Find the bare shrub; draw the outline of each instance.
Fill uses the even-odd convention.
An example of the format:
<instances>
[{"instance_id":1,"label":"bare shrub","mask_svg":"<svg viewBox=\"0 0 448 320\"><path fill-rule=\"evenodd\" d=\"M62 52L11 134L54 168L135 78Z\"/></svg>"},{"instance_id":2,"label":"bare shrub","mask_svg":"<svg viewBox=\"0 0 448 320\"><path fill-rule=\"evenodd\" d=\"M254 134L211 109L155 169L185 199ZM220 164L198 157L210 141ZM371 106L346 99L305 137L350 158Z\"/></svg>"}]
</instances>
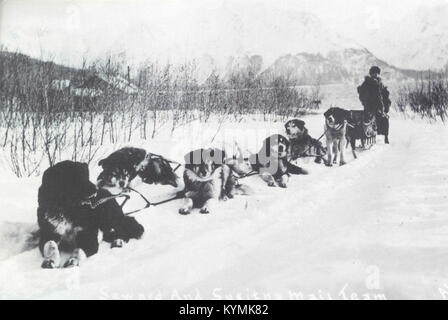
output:
<instances>
[{"instance_id":1,"label":"bare shrub","mask_svg":"<svg viewBox=\"0 0 448 320\"><path fill-rule=\"evenodd\" d=\"M0 117L0 147L8 157L11 169L19 178L41 174L41 169L66 159L91 163L103 145L127 143L136 138L153 139L165 124L172 133L177 128L193 121L209 122L213 118L218 121L216 136L226 121L242 121L246 115L263 114L267 119L271 116L285 118L298 116L316 108L320 99L319 87L300 89L287 77L278 77L267 82L258 76L260 65L224 76L213 72L204 84L197 83L197 65L193 62L176 66L151 62L132 70L127 65L123 56L109 57L103 61L97 61L78 70L32 59L19 53L0 52Z\"/></svg>"},{"instance_id":2,"label":"bare shrub","mask_svg":"<svg viewBox=\"0 0 448 320\"><path fill-rule=\"evenodd\" d=\"M408 110L425 118L433 120L440 120L445 121L447 117L448 105L448 82L446 77L440 76L436 78L421 79L410 85L406 85L399 88L397 102L397 110L403 113L407 113Z\"/></svg>"}]
</instances>

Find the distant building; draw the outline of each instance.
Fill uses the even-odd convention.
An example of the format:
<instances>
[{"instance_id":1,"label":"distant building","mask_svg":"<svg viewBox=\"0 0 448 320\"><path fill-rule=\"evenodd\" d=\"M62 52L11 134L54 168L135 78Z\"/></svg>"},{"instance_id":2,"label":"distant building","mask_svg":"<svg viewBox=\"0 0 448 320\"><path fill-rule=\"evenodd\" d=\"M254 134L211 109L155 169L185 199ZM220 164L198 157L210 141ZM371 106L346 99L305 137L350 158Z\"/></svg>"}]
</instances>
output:
<instances>
[{"instance_id":1,"label":"distant building","mask_svg":"<svg viewBox=\"0 0 448 320\"><path fill-rule=\"evenodd\" d=\"M111 76L96 74L90 74L90 75L82 77L82 80L54 79L50 85L50 105L52 110L67 110L67 102L72 104L70 110L76 110L83 111L96 109L96 103L100 97L106 93L111 94L115 94L136 95L138 92L138 87L123 77L119 76Z\"/></svg>"}]
</instances>

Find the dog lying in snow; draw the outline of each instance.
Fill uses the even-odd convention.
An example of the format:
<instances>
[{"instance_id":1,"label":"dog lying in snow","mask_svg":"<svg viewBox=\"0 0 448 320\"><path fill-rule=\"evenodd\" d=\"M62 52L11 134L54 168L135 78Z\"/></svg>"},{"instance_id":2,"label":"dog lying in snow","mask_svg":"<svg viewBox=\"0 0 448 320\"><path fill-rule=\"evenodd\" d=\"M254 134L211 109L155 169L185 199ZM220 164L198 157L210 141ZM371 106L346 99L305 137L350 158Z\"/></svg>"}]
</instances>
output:
<instances>
[{"instance_id":1,"label":"dog lying in snow","mask_svg":"<svg viewBox=\"0 0 448 320\"><path fill-rule=\"evenodd\" d=\"M122 190L128 188L132 180L139 176L145 184L155 184L170 185L174 187L178 187L178 178L170 165L169 161L160 156L149 153L142 149L127 147L114 152L105 159L98 161L103 170L98 177L97 182L98 187L104 189L111 189L116 188Z\"/></svg>"},{"instance_id":2,"label":"dog lying in snow","mask_svg":"<svg viewBox=\"0 0 448 320\"><path fill-rule=\"evenodd\" d=\"M255 154L251 154L246 157L239 157L229 161L227 163L233 171L242 176L246 175L252 171L257 172L259 175L269 186L274 187L277 185L283 188L287 188L287 183L291 174L297 175L304 174L308 174L307 171L289 162L289 156L290 144L287 138L281 135L276 134L264 139L262 147L259 152Z\"/></svg>"},{"instance_id":3,"label":"dog lying in snow","mask_svg":"<svg viewBox=\"0 0 448 320\"><path fill-rule=\"evenodd\" d=\"M112 195L106 190L97 190L94 184L89 181L89 172L87 164L67 161L55 165L44 172L42 183L38 193L38 208L37 212L39 229L39 247L44 259L42 268L57 268L60 264L60 250L67 251L72 254L63 267L79 266L85 258L97 253L99 245L98 240L99 229L103 232L103 239L112 243L112 246L121 246L123 241L127 242L131 238L139 239L144 233L144 228L133 218L124 216L121 208L115 200L110 200L101 204L95 205L96 201Z\"/></svg>"},{"instance_id":4,"label":"dog lying in snow","mask_svg":"<svg viewBox=\"0 0 448 320\"><path fill-rule=\"evenodd\" d=\"M179 213L184 214L190 214L193 208L200 208L200 213L206 214L210 213L215 203L220 200L226 200L234 197L235 194L249 194L248 188L239 184L237 179L229 165L225 164L226 156L223 150L215 148L210 148L206 149L200 149L190 152L184 157L185 161L185 168L183 177L185 185L183 206L179 209Z\"/></svg>"},{"instance_id":5,"label":"dog lying in snow","mask_svg":"<svg viewBox=\"0 0 448 320\"><path fill-rule=\"evenodd\" d=\"M327 147L327 166L331 166L338 162L338 155L339 157L339 164L342 166L346 164L344 151L348 141L353 141L348 135L347 126L351 118L350 111L334 107L328 110L324 113L325 121L325 132ZM354 144L351 144L353 156L356 160L357 157L354 146Z\"/></svg>"},{"instance_id":6,"label":"dog lying in snow","mask_svg":"<svg viewBox=\"0 0 448 320\"><path fill-rule=\"evenodd\" d=\"M304 121L298 119L294 119L287 122L285 126L286 133L289 139L290 145L290 150L289 152L291 160L296 160L303 157L315 157L315 163L322 163L324 158L326 154L326 150L323 146L321 142L311 137L309 134Z\"/></svg>"}]
</instances>

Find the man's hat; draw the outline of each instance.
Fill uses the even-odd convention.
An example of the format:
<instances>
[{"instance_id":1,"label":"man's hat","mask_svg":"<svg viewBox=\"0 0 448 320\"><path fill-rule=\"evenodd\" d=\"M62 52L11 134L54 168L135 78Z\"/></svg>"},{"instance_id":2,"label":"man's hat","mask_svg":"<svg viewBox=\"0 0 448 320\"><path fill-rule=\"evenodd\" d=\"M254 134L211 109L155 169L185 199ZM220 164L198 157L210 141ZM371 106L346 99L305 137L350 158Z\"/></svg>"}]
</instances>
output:
<instances>
[{"instance_id":1,"label":"man's hat","mask_svg":"<svg viewBox=\"0 0 448 320\"><path fill-rule=\"evenodd\" d=\"M375 74L379 74L381 73L381 69L377 66L372 66L369 71L370 76L371 75Z\"/></svg>"}]
</instances>

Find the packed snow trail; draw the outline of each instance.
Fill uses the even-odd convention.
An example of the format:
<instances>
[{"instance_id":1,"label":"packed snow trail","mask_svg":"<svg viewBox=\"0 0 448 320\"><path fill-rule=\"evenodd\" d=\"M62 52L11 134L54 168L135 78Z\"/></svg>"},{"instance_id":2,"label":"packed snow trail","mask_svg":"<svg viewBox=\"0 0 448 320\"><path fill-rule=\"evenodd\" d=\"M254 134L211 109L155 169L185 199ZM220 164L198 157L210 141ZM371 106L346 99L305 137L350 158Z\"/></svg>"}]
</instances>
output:
<instances>
[{"instance_id":1,"label":"packed snow trail","mask_svg":"<svg viewBox=\"0 0 448 320\"><path fill-rule=\"evenodd\" d=\"M309 176L292 176L288 189L269 188L256 176L242 181L254 188L255 196L242 196L223 203L208 216L195 212L187 217L177 214L180 200L140 212L137 217L147 230L143 240L129 242L123 249L110 250L107 244L102 245L99 253L91 258L80 268L71 269L43 270L39 268L41 259L37 249L17 254L17 250L5 253L0 261L0 298L90 298L94 299L163 298L220 298L315 299L376 298L443 298L448 289L448 219L447 178L448 128L438 124L430 125L422 121L396 119L391 122L391 145L384 145L381 139L371 150L360 152L358 160L353 160L348 150L347 155L349 162L346 166L329 168L309 162L302 165L310 171ZM4 213L12 212L2 220L32 224L35 218L35 194L40 181L33 178L26 183L15 178L9 191L3 191L2 198L8 197ZM312 136L320 136L322 129L322 116L311 116L306 119ZM169 187L140 186L147 195L159 190L160 199L173 192ZM26 207L27 219L14 219L13 215L21 205ZM32 195L31 204L19 204ZM282 133L282 123L272 129Z\"/></svg>"}]
</instances>

